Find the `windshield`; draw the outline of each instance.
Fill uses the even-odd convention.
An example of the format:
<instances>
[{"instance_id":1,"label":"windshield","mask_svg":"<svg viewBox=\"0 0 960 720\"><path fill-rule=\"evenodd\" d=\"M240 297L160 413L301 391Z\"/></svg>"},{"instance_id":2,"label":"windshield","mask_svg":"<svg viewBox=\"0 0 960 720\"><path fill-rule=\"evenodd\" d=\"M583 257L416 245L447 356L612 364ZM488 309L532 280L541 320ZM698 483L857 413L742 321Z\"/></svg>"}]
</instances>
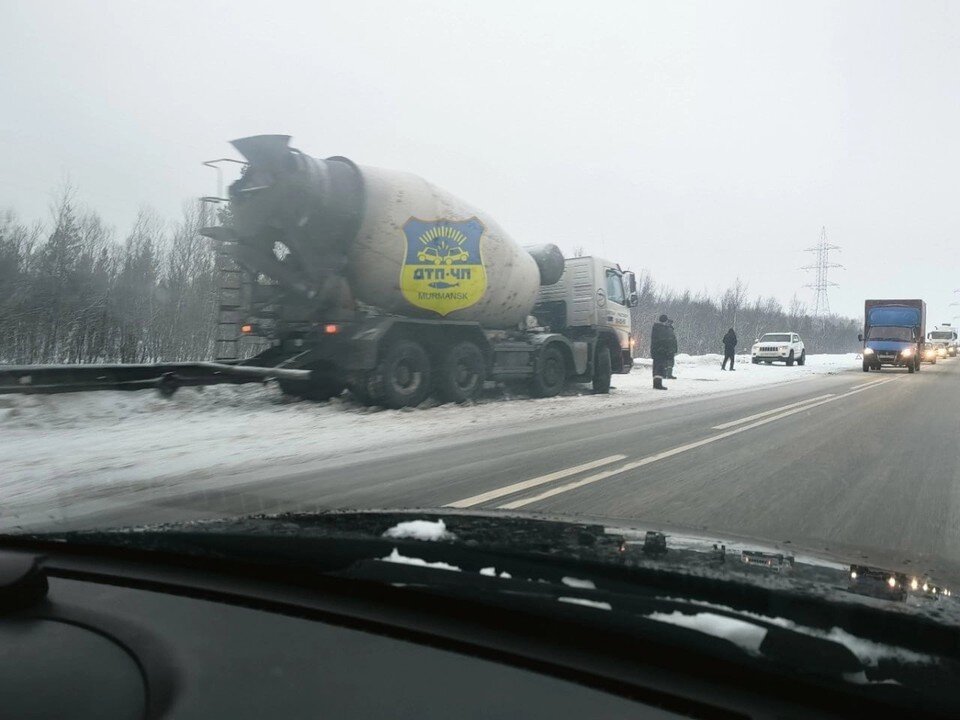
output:
<instances>
[{"instance_id":1,"label":"windshield","mask_svg":"<svg viewBox=\"0 0 960 720\"><path fill-rule=\"evenodd\" d=\"M889 326L875 326L870 328L867 337L868 340L877 340L900 341L912 342L915 337L913 328Z\"/></svg>"},{"instance_id":2,"label":"windshield","mask_svg":"<svg viewBox=\"0 0 960 720\"><path fill-rule=\"evenodd\" d=\"M947 339L960 311L955 255L960 114L960 5L927 3L736 3L444 1L269 4L58 2L6 2L0 29L3 171L0 183L0 543L36 534L162 528L217 522L243 536L300 531L251 519L350 512L483 517L484 531L422 542L477 543L585 563L576 529L542 538L509 522L517 516L630 533L630 559L669 567L688 536L733 549L715 575L728 579L744 548L890 569L906 578L960 584L960 460L956 440L960 366L952 348L924 352L918 341ZM750 580L786 589L793 582L762 563L750 566ZM665 534L665 555L641 550L647 530ZM350 531L386 542L379 520ZM828 581L846 594L846 569Z\"/></svg>"}]
</instances>

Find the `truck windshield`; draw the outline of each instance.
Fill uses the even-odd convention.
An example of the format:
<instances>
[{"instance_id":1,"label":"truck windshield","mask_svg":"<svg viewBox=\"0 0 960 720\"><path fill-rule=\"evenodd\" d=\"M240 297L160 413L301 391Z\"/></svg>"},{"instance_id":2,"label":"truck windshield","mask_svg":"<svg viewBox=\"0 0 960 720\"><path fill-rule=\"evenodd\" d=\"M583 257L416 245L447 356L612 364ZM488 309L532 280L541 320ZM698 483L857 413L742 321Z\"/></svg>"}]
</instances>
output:
<instances>
[{"instance_id":1,"label":"truck windshield","mask_svg":"<svg viewBox=\"0 0 960 720\"><path fill-rule=\"evenodd\" d=\"M867 337L868 340L878 340L901 341L912 342L914 339L912 328L891 326L875 326L870 328Z\"/></svg>"},{"instance_id":2,"label":"truck windshield","mask_svg":"<svg viewBox=\"0 0 960 720\"><path fill-rule=\"evenodd\" d=\"M790 334L765 334L760 338L760 342L790 342L791 338Z\"/></svg>"}]
</instances>

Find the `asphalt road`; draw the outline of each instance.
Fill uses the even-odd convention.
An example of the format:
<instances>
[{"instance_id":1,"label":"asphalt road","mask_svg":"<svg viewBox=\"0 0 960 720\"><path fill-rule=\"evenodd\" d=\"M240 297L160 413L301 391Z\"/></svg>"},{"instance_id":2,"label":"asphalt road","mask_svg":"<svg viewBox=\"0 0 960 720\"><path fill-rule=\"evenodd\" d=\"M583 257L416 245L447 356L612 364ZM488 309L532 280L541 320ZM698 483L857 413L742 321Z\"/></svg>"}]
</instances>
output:
<instances>
[{"instance_id":1,"label":"asphalt road","mask_svg":"<svg viewBox=\"0 0 960 720\"><path fill-rule=\"evenodd\" d=\"M96 525L161 522L233 514L338 508L450 507L513 510L612 519L759 538L843 554L855 553L877 564L908 561L941 575L960 576L960 361L950 359L911 375L899 369L875 373L847 372L729 394L657 404L614 414L568 418L501 434L379 453L315 469L253 477L225 488L136 497L136 504L101 511Z\"/></svg>"}]
</instances>

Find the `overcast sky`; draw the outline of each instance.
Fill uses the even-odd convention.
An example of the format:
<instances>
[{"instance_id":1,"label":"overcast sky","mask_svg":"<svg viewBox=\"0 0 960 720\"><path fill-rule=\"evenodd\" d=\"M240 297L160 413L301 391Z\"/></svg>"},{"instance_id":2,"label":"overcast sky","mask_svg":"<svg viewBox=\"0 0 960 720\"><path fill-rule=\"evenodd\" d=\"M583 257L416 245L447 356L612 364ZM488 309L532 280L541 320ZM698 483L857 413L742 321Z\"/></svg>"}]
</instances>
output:
<instances>
[{"instance_id":1,"label":"overcast sky","mask_svg":"<svg viewBox=\"0 0 960 720\"><path fill-rule=\"evenodd\" d=\"M833 310L857 317L865 297L925 297L933 324L959 314L959 260L960 3L934 2L561 2L480 1L392 2L60 2L4 0L0 36L0 207L14 207L25 220L46 216L52 190L69 174L82 199L123 233L143 204L175 219L185 199L215 192L215 175L200 162L232 153L227 140L257 133L291 134L296 147L317 156L346 155L356 162L413 171L490 212L521 243L555 242L568 253L579 244L674 287L717 292L740 276L753 294L813 300L800 267L813 259L802 250L816 243L822 225L841 250L830 298Z\"/></svg>"}]
</instances>

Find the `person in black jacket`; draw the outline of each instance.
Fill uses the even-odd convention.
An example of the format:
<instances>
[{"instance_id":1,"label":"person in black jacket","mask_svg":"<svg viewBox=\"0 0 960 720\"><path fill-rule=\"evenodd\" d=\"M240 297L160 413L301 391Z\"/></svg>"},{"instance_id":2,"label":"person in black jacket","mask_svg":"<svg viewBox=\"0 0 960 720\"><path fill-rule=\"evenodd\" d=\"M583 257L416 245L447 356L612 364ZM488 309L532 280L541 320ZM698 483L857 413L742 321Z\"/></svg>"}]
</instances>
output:
<instances>
[{"instance_id":1,"label":"person in black jacket","mask_svg":"<svg viewBox=\"0 0 960 720\"><path fill-rule=\"evenodd\" d=\"M674 373L675 357L678 351L678 343L674 327L674 321L668 318L667 323L670 333L671 346L669 358L666 365L664 378L669 379L676 379Z\"/></svg>"},{"instance_id":2,"label":"person in black jacket","mask_svg":"<svg viewBox=\"0 0 960 720\"><path fill-rule=\"evenodd\" d=\"M735 350L738 340L734 329L730 328L722 338L722 342L724 346L724 359L721 366L721 370L725 370L727 361L729 360L731 371L735 370L734 364L735 362Z\"/></svg>"},{"instance_id":3,"label":"person in black jacket","mask_svg":"<svg viewBox=\"0 0 960 720\"><path fill-rule=\"evenodd\" d=\"M671 357L673 345L667 316L665 314L660 316L658 321L653 324L650 345L653 364L653 389L663 390L667 389L663 384L663 379L666 374L666 367Z\"/></svg>"}]
</instances>

